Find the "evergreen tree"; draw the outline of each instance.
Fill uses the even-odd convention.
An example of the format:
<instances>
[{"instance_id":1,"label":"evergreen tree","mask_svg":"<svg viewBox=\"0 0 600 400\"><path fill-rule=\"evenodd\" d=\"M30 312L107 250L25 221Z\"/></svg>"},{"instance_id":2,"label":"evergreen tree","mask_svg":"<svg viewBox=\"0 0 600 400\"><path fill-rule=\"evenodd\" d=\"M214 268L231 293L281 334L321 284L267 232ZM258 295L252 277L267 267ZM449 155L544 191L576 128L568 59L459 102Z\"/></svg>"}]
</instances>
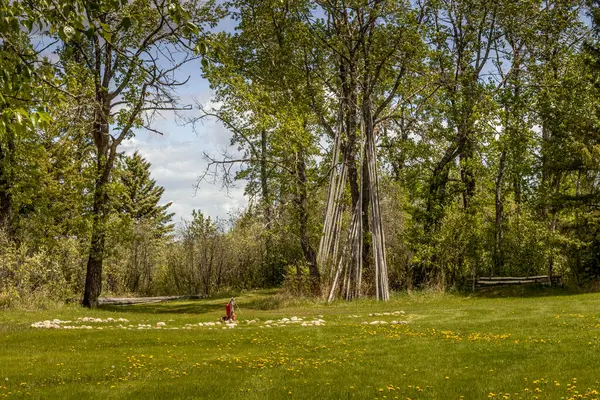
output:
<instances>
[{"instance_id":1,"label":"evergreen tree","mask_svg":"<svg viewBox=\"0 0 600 400\"><path fill-rule=\"evenodd\" d=\"M124 159L120 180L122 186L122 191L117 197L117 201L116 208L124 215L130 218L135 225L145 222L149 222L151 227L156 231L156 236L163 236L173 231L174 225L171 221L174 214L168 212L168 208L171 206L172 202L162 205L158 205L165 190L162 186L157 186L156 181L150 177L150 171L151 163L146 160L136 151L133 155Z\"/></svg>"}]
</instances>

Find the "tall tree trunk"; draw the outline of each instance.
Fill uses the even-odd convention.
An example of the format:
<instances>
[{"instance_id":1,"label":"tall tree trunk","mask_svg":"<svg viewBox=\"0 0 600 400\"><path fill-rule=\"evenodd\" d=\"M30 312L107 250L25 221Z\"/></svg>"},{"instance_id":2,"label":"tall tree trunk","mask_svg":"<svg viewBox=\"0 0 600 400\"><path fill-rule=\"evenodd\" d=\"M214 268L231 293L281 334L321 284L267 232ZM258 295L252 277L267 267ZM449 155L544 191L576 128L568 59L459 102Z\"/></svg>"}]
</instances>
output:
<instances>
[{"instance_id":1,"label":"tall tree trunk","mask_svg":"<svg viewBox=\"0 0 600 400\"><path fill-rule=\"evenodd\" d=\"M522 189L521 180L519 172L515 172L514 175L513 184L513 188L515 199L516 209L516 213L517 217L521 217L521 209L523 200L522 197Z\"/></svg>"},{"instance_id":2,"label":"tall tree trunk","mask_svg":"<svg viewBox=\"0 0 600 400\"><path fill-rule=\"evenodd\" d=\"M344 159L347 163L348 177L352 202L352 209L354 209L360 200L359 174L357 169L356 156L358 148L357 127L357 85L354 68L345 61L341 59L340 64L340 77L342 84L342 106L344 122L344 131L346 140L343 145Z\"/></svg>"},{"instance_id":3,"label":"tall tree trunk","mask_svg":"<svg viewBox=\"0 0 600 400\"><path fill-rule=\"evenodd\" d=\"M7 140L5 148L0 141L0 228L4 228L10 233L12 232L13 224L12 206L11 181L11 169L14 168L14 154L15 148L14 137L14 133L10 127L7 127Z\"/></svg>"},{"instance_id":4,"label":"tall tree trunk","mask_svg":"<svg viewBox=\"0 0 600 400\"><path fill-rule=\"evenodd\" d=\"M277 283L277 274L276 267L272 255L273 247L271 231L272 227L272 212L268 179L268 135L266 131L262 129L261 134L260 149L261 147L260 162L260 172L261 198L265 228L265 241L266 279L267 283L273 285Z\"/></svg>"},{"instance_id":5,"label":"tall tree trunk","mask_svg":"<svg viewBox=\"0 0 600 400\"><path fill-rule=\"evenodd\" d=\"M409 130L404 126L406 125L404 116L402 115L399 122L400 129L400 133L399 138L395 145L400 147L399 153L394 157L394 161L392 164L392 172L393 180L397 182L401 182L401 175L405 168L406 158L405 145L409 140Z\"/></svg>"},{"instance_id":6,"label":"tall tree trunk","mask_svg":"<svg viewBox=\"0 0 600 400\"><path fill-rule=\"evenodd\" d=\"M501 153L499 166L496 179L495 198L495 210L496 208L495 229L494 256L494 269L492 272L492 276L501 271L504 262L502 249L504 212L504 206L502 196L502 189L506 158L506 150L503 150Z\"/></svg>"},{"instance_id":7,"label":"tall tree trunk","mask_svg":"<svg viewBox=\"0 0 600 400\"><path fill-rule=\"evenodd\" d=\"M302 252L309 269L311 292L316 295L320 295L321 291L320 272L317 263L317 259L315 250L310 244L308 232L307 188L306 163L304 149L300 144L297 154L296 166L297 178L297 202L299 222L299 235Z\"/></svg>"},{"instance_id":8,"label":"tall tree trunk","mask_svg":"<svg viewBox=\"0 0 600 400\"><path fill-rule=\"evenodd\" d=\"M429 184L425 222L425 233L431 234L443 216L443 210L446 200L446 187L449 180L449 174L452 163L460 150L461 144L460 138L457 138L453 144L447 148L444 154L435 167Z\"/></svg>"},{"instance_id":9,"label":"tall tree trunk","mask_svg":"<svg viewBox=\"0 0 600 400\"><path fill-rule=\"evenodd\" d=\"M92 212L93 216L92 235L91 240L90 251L88 260L83 305L92 308L96 308L98 304L98 298L102 290L102 277L103 261L105 246L105 236L107 217L106 207L107 199L107 186L108 182L104 178L104 174L102 174L96 181L94 193L93 208ZM98 160L97 170L104 169L102 161Z\"/></svg>"},{"instance_id":10,"label":"tall tree trunk","mask_svg":"<svg viewBox=\"0 0 600 400\"><path fill-rule=\"evenodd\" d=\"M207 262L207 269L205 287L205 295L209 295L211 291L211 286L212 274L214 255L214 239L211 239L210 254L210 258L206 260Z\"/></svg>"},{"instance_id":11,"label":"tall tree trunk","mask_svg":"<svg viewBox=\"0 0 600 400\"><path fill-rule=\"evenodd\" d=\"M555 241L554 237L557 227L558 215L558 211L555 205L551 210L551 215L550 230L552 238L551 239L551 245L550 254L548 262L548 283L551 287L551 279L553 274L555 259ZM560 192L560 187L562 175L559 171L554 177L553 188L554 195L557 196Z\"/></svg>"},{"instance_id":12,"label":"tall tree trunk","mask_svg":"<svg viewBox=\"0 0 600 400\"><path fill-rule=\"evenodd\" d=\"M101 92L96 97L97 105L93 127L93 135L97 150L96 159L96 178L94 192L92 215L93 222L89 258L88 258L83 305L92 308L96 308L98 304L98 298L102 290L102 273L106 231L108 194L107 187L114 160L115 154L109 143L109 133L108 116L110 112L108 105L108 99Z\"/></svg>"},{"instance_id":13,"label":"tall tree trunk","mask_svg":"<svg viewBox=\"0 0 600 400\"><path fill-rule=\"evenodd\" d=\"M466 212L471 213L471 200L475 193L476 179L473 170L473 142L467 138L460 154L461 175L461 179L464 186L463 195L463 206Z\"/></svg>"},{"instance_id":14,"label":"tall tree trunk","mask_svg":"<svg viewBox=\"0 0 600 400\"><path fill-rule=\"evenodd\" d=\"M376 133L373 119L371 95L370 91L365 90L364 94L362 111L363 115L366 149L367 156L365 161L368 165L370 203L371 223L372 221L371 229L375 278L376 299L385 301L389 300L389 286L387 262L385 233L383 227L383 219L381 213L378 174L376 140ZM369 87L366 83L364 87Z\"/></svg>"},{"instance_id":15,"label":"tall tree trunk","mask_svg":"<svg viewBox=\"0 0 600 400\"><path fill-rule=\"evenodd\" d=\"M371 181L369 176L368 165L366 155L366 148L363 155L361 187L362 217L362 260L364 270L369 270L371 257L371 240L372 238L369 217L371 190Z\"/></svg>"}]
</instances>

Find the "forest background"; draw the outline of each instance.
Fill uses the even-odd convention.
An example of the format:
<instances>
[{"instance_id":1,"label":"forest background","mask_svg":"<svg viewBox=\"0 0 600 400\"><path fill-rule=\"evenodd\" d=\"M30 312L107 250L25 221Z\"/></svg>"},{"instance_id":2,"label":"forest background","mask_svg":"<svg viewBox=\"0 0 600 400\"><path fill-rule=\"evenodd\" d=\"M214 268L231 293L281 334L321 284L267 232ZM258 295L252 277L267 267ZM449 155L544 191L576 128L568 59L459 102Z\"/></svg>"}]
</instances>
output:
<instances>
[{"instance_id":1,"label":"forest background","mask_svg":"<svg viewBox=\"0 0 600 400\"><path fill-rule=\"evenodd\" d=\"M599 84L600 60L596 1L386 0L305 1L293 0L211 2L195 0L0 0L0 307L71 301L95 308L100 293L144 295L213 294L220 291L282 286L294 295L380 295L381 291L433 287L445 290L460 287L475 276L561 275L570 285L594 285L600 274L600 177ZM196 156L209 164L193 183L212 182L226 189L242 185L249 204L226 220L214 219L198 210L176 225L143 153L126 154L124 143L145 131L159 136L160 115L175 119L191 132L205 122L219 123L231 133L231 149L220 153L198 147ZM187 104L180 95L188 83L183 67L208 80L213 96L210 103Z\"/></svg>"}]
</instances>

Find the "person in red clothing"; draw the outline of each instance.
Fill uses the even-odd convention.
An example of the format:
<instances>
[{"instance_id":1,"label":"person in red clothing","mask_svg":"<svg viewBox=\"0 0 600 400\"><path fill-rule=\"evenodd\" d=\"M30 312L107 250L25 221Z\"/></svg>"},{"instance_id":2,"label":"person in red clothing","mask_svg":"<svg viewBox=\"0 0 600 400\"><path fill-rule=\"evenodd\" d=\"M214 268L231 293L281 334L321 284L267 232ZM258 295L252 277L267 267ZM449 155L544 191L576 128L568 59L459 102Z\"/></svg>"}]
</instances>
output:
<instances>
[{"instance_id":1,"label":"person in red clothing","mask_svg":"<svg viewBox=\"0 0 600 400\"><path fill-rule=\"evenodd\" d=\"M224 321L234 321L236 320L236 316L234 312L235 301L235 297L232 297L226 306L226 315L221 319Z\"/></svg>"}]
</instances>

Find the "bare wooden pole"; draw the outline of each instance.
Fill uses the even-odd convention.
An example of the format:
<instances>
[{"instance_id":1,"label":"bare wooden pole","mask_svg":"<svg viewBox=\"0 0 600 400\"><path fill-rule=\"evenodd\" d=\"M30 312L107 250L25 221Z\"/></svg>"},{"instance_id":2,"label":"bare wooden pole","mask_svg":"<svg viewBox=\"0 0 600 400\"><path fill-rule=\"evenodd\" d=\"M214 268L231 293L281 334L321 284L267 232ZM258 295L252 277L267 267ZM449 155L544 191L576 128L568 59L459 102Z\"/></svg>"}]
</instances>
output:
<instances>
[{"instance_id":1,"label":"bare wooden pole","mask_svg":"<svg viewBox=\"0 0 600 400\"><path fill-rule=\"evenodd\" d=\"M345 181L345 171L343 167L339 179L331 182L337 185L332 192L332 202L335 198L337 207L331 207L335 212L326 222L333 226L324 228L324 232L331 232L327 238L321 238L324 243L322 249L328 253L322 255L322 260L337 260L337 266L329 294L328 300L332 302L339 288L339 295L348 300L361 296L362 275L363 271L362 256L364 228L362 222L362 192L359 200L355 208L342 251L338 260L337 247L341 239L339 234L334 238L334 232L341 230L342 198ZM371 182L369 216L371 224L375 294L376 299L385 301L389 300L389 287L387 261L385 246L385 235L382 222L376 149L373 129L367 129L365 133L366 138L363 147L361 163L367 163L367 170L369 181ZM331 252L332 247L337 250Z\"/></svg>"}]
</instances>

